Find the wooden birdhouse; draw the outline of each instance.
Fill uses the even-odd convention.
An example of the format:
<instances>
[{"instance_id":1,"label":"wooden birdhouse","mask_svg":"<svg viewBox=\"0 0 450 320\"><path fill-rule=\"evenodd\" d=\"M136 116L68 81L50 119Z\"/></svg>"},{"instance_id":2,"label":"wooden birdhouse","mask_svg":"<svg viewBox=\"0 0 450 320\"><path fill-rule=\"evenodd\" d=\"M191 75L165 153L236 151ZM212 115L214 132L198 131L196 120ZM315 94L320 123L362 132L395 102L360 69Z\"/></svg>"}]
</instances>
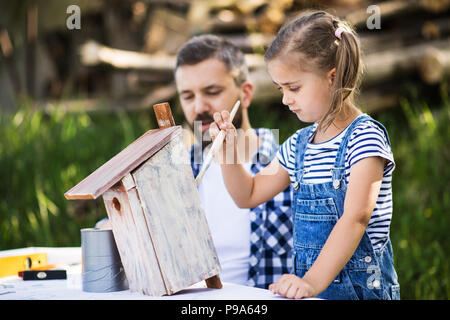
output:
<instances>
[{"instance_id":1,"label":"wooden birdhouse","mask_svg":"<svg viewBox=\"0 0 450 320\"><path fill-rule=\"evenodd\" d=\"M188 152L184 144L181 127L175 125L168 103L153 105L160 129L148 131L64 194L67 199L95 199L102 195L115 240L131 291L154 296L169 295L205 279L208 287L221 288L219 275L221 268L206 219L202 208L192 172Z\"/></svg>"}]
</instances>

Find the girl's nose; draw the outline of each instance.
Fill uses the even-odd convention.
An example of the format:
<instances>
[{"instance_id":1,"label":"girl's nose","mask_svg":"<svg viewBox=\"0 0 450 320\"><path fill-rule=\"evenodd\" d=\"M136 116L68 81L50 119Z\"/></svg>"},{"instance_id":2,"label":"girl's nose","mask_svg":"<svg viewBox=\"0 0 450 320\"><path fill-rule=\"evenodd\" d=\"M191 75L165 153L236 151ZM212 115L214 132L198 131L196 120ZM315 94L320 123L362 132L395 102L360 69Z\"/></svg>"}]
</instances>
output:
<instances>
[{"instance_id":1,"label":"girl's nose","mask_svg":"<svg viewBox=\"0 0 450 320\"><path fill-rule=\"evenodd\" d=\"M283 93L282 103L287 106L291 105L293 104L293 100L291 96L285 93Z\"/></svg>"}]
</instances>

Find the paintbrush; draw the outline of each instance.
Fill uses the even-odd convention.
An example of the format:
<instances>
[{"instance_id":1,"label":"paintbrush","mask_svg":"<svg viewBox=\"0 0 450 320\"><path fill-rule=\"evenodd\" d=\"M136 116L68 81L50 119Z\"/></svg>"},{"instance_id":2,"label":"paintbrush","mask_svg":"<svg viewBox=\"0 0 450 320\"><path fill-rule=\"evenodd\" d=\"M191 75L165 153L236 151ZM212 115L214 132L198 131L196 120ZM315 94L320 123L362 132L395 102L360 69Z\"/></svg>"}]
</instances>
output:
<instances>
[{"instance_id":1,"label":"paintbrush","mask_svg":"<svg viewBox=\"0 0 450 320\"><path fill-rule=\"evenodd\" d=\"M216 153L222 145L227 131L221 130L220 131L213 143L207 155L204 163L200 171L195 180L196 187L197 186L198 186L202 178L206 171L209 167ZM232 122L235 115L240 105L240 101L238 100L233 107L233 108L230 114L230 122Z\"/></svg>"}]
</instances>

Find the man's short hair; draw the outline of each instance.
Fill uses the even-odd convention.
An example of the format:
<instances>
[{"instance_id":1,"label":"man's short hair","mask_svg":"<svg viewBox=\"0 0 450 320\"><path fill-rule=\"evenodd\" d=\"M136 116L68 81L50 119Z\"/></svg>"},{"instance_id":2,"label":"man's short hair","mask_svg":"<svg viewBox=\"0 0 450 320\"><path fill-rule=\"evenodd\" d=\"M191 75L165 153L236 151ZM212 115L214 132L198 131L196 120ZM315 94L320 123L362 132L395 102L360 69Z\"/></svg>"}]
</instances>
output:
<instances>
[{"instance_id":1,"label":"man's short hair","mask_svg":"<svg viewBox=\"0 0 450 320\"><path fill-rule=\"evenodd\" d=\"M248 69L243 52L238 47L227 40L214 35L208 34L194 37L184 44L178 51L176 60L175 73L179 66L188 65L194 65L208 59L215 58L223 62L226 67L228 72L233 76L235 83L239 86L247 80L248 74Z\"/></svg>"}]
</instances>

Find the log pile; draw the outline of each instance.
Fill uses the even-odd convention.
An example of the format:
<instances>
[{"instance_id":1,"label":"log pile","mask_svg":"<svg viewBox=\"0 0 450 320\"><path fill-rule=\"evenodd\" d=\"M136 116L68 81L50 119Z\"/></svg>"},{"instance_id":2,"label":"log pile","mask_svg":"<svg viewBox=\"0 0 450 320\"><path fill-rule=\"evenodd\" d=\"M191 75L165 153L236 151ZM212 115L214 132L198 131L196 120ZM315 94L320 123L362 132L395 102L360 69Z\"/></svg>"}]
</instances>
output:
<instances>
[{"instance_id":1,"label":"log pile","mask_svg":"<svg viewBox=\"0 0 450 320\"><path fill-rule=\"evenodd\" d=\"M348 21L352 24L360 36L363 50L364 72L359 103L366 112L373 112L398 105L398 99L402 94L402 84L410 80L428 86L436 85L450 75L450 0L388 0L375 2L366 0L209 0L128 0L103 2L105 10L98 10L96 17L101 14L106 37L78 37L77 42L77 60L85 75L101 71L101 76L109 78L106 93L100 91L105 89L105 84L97 91L91 92L89 100L78 102L68 100L65 104L68 109L77 109L77 105L94 106L102 96L111 96L111 101L105 103L111 106L139 109L150 107L161 100L170 101L177 95L173 81L173 70L176 52L181 45L195 34L212 33L226 37L244 50L250 69L250 76L255 85L255 101L280 102L280 93L275 88L265 69L263 54L282 24L303 10L313 8L327 10ZM4 33L0 33L0 41L4 56L9 57L11 51ZM368 19L375 13L379 13L379 28L369 28ZM9 71L13 80L15 71Z\"/></svg>"}]
</instances>

